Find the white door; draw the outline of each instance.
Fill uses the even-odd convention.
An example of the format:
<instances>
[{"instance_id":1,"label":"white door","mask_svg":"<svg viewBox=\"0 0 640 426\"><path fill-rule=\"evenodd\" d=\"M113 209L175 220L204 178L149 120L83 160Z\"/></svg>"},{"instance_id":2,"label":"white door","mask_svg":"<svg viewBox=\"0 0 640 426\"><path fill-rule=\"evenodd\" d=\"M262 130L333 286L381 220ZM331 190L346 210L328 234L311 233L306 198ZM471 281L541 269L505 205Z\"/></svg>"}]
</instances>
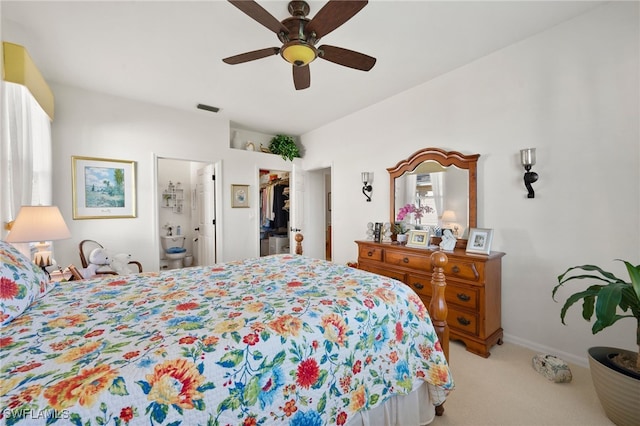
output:
<instances>
[{"instance_id":1,"label":"white door","mask_svg":"<svg viewBox=\"0 0 640 426\"><path fill-rule=\"evenodd\" d=\"M304 197L305 175L300 166L293 163L290 182L290 215L289 219L290 227L290 253L296 253L296 247L297 243L295 239L296 234L300 233L304 235ZM303 249L307 241L302 242Z\"/></svg>"},{"instance_id":2,"label":"white door","mask_svg":"<svg viewBox=\"0 0 640 426\"><path fill-rule=\"evenodd\" d=\"M213 164L209 164L203 168L198 170L197 197L197 210L198 218L197 237L197 249L198 265L203 266L208 266L216 263L216 237L215 193L215 170Z\"/></svg>"},{"instance_id":3,"label":"white door","mask_svg":"<svg viewBox=\"0 0 640 426\"><path fill-rule=\"evenodd\" d=\"M326 206L325 173L326 169L321 169L309 171L305 171L294 164L292 169L291 206L292 206L290 219L291 241L292 253L295 253L295 234L299 232L305 237L302 243L304 255L315 258L326 259L326 223L325 214Z\"/></svg>"}]
</instances>

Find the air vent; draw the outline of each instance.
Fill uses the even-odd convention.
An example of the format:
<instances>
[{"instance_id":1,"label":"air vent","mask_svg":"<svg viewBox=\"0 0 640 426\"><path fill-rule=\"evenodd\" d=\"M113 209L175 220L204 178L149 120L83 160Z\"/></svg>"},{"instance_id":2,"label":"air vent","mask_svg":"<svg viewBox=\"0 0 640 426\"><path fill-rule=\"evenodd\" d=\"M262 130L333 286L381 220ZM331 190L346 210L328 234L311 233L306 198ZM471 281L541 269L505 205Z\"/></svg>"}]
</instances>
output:
<instances>
[{"instance_id":1,"label":"air vent","mask_svg":"<svg viewBox=\"0 0 640 426\"><path fill-rule=\"evenodd\" d=\"M208 111L216 113L220 111L220 108L203 104L198 104L197 107L199 109Z\"/></svg>"}]
</instances>

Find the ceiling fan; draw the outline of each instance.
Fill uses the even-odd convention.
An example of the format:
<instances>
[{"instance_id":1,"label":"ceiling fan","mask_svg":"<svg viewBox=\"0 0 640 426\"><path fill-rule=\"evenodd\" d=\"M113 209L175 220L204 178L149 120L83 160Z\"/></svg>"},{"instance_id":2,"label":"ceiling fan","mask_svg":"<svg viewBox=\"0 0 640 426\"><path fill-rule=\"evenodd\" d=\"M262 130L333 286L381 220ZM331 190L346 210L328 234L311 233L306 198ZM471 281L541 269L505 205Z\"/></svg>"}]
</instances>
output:
<instances>
[{"instance_id":1,"label":"ceiling fan","mask_svg":"<svg viewBox=\"0 0 640 426\"><path fill-rule=\"evenodd\" d=\"M307 89L310 85L310 76L309 63L319 57L325 60L344 66L368 72L375 64L376 58L354 51L330 45L315 46L320 38L328 34L346 22L367 5L368 1L344 0L329 0L311 20L306 17L310 10L309 5L304 1L296 0L289 2L288 9L292 16L280 22L272 15L256 2L252 0L227 0L232 4L253 19L275 33L282 44L282 47L271 47L244 53L223 59L225 63L234 65L279 54L288 62L292 64L294 85L296 90Z\"/></svg>"}]
</instances>

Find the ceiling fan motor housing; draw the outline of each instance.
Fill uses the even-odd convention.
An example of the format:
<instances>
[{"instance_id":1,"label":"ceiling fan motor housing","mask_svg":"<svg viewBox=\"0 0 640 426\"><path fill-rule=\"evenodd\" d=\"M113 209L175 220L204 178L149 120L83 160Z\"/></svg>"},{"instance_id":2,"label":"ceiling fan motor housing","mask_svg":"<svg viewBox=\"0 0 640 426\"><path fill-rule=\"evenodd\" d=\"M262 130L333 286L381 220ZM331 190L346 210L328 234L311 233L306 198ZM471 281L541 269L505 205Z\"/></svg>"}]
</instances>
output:
<instances>
[{"instance_id":1,"label":"ceiling fan motor housing","mask_svg":"<svg viewBox=\"0 0 640 426\"><path fill-rule=\"evenodd\" d=\"M316 58L318 54L317 50L314 45L317 41L314 34L306 34L305 28L310 19L305 17L309 11L309 7L305 1L294 1L289 3L289 10L293 16L282 21L282 24L288 29L288 33L280 32L277 37L283 44L279 52L283 58L294 66L306 66ZM291 6L294 4L299 4L296 6ZM302 7L307 9L300 9Z\"/></svg>"}]
</instances>

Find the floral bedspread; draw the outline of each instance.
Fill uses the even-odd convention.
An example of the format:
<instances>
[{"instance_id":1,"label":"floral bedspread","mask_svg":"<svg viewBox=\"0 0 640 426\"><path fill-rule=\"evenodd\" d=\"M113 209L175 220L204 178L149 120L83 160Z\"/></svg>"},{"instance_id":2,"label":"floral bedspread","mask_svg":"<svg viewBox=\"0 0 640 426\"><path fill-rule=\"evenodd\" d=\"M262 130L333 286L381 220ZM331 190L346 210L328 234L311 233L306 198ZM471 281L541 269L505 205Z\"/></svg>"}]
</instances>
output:
<instances>
[{"instance_id":1,"label":"floral bedspread","mask_svg":"<svg viewBox=\"0 0 640 426\"><path fill-rule=\"evenodd\" d=\"M444 396L454 385L427 311L418 297L402 283L352 268L302 256L279 255L203 267L61 283L0 331L0 421L6 424L149 425L267 425L278 424L301 425L345 424L357 411L380 405L391 395L409 393L426 380Z\"/></svg>"}]
</instances>

